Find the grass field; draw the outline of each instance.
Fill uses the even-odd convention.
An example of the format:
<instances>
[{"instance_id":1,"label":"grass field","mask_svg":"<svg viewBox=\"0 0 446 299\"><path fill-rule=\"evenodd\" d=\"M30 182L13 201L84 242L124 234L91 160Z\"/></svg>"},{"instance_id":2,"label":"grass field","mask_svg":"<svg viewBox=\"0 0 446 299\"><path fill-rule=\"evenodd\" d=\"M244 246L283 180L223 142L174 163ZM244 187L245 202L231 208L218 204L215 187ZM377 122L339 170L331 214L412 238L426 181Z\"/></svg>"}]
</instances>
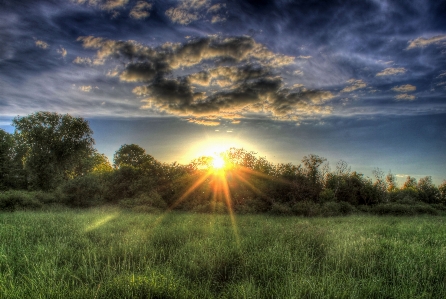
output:
<instances>
[{"instance_id":1,"label":"grass field","mask_svg":"<svg viewBox=\"0 0 446 299\"><path fill-rule=\"evenodd\" d=\"M446 217L395 217L353 216L341 218L306 218L253 215L236 216L200 214L172 213L164 215L134 213L108 209L0 213L0 298L309 298L446 298Z\"/></svg>"}]
</instances>

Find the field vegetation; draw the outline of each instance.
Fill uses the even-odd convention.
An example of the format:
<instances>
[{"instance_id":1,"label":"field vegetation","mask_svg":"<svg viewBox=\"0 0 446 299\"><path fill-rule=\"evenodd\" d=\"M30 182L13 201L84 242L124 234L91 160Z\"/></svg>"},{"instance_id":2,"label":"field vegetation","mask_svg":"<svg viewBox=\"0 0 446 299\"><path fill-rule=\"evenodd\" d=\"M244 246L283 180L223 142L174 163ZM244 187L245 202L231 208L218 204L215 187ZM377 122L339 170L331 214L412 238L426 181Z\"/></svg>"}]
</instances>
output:
<instances>
[{"instance_id":1,"label":"field vegetation","mask_svg":"<svg viewBox=\"0 0 446 299\"><path fill-rule=\"evenodd\" d=\"M102 208L86 210L64 209L47 211L0 213L0 298L270 298L446 298L446 227L444 217L416 216L412 217L352 216L347 217L311 218L258 215L199 214L179 212L160 214L137 213L114 208Z\"/></svg>"},{"instance_id":2,"label":"field vegetation","mask_svg":"<svg viewBox=\"0 0 446 299\"><path fill-rule=\"evenodd\" d=\"M232 148L214 157L199 157L186 165L159 162L137 144L124 144L115 153L112 165L104 155L97 152L94 146L93 133L85 119L48 112L38 112L27 116L14 118L13 123L16 129L13 135L0 130L0 210L38 209L54 204L77 208L112 205L130 210L148 212L174 210L208 213L223 211L241 214L264 213L280 215L319 216L331 216L346 215L358 212L385 215L444 214L446 209L446 181L437 187L429 176L418 179L408 176L403 186L398 186L395 176L391 173L385 174L381 169L375 169L373 179L352 170L344 160L331 167L325 158L312 154L303 157L301 164L283 163L275 164L249 150Z\"/></svg>"}]
</instances>

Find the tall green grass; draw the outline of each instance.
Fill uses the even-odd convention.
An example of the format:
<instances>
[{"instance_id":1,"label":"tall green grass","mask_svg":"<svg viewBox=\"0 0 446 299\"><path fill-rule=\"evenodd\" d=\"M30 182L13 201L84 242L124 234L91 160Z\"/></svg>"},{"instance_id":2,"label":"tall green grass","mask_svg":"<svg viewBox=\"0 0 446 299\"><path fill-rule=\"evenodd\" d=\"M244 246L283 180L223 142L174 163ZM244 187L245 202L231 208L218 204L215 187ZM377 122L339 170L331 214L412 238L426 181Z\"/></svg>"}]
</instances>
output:
<instances>
[{"instance_id":1,"label":"tall green grass","mask_svg":"<svg viewBox=\"0 0 446 299\"><path fill-rule=\"evenodd\" d=\"M340 218L315 218L277 217L262 215L242 215L232 219L227 215L174 213L166 214L141 214L109 208L84 211L71 210L0 213L0 298L446 298L446 225L444 217L391 217L355 216Z\"/></svg>"}]
</instances>

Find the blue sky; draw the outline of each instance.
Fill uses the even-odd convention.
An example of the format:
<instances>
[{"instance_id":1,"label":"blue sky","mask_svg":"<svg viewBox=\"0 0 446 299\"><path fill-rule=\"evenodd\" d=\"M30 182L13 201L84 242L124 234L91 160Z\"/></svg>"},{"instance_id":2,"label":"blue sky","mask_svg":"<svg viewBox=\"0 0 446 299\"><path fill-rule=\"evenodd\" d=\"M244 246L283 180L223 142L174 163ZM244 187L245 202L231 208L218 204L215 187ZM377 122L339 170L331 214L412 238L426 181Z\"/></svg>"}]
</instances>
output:
<instances>
[{"instance_id":1,"label":"blue sky","mask_svg":"<svg viewBox=\"0 0 446 299\"><path fill-rule=\"evenodd\" d=\"M160 161L186 163L199 155L234 146L257 152L271 161L300 163L303 156L312 153L326 157L333 166L340 158L350 164L352 168L369 176L375 167L402 177L409 175L417 177L431 175L437 184L446 179L446 17L446 1L395 1L375 0L353 1L222 1L200 0L167 1L97 0L2 0L0 8L0 127L11 132L10 119L39 111L52 111L86 117L93 128L97 149L110 157L123 143L136 143Z\"/></svg>"}]
</instances>

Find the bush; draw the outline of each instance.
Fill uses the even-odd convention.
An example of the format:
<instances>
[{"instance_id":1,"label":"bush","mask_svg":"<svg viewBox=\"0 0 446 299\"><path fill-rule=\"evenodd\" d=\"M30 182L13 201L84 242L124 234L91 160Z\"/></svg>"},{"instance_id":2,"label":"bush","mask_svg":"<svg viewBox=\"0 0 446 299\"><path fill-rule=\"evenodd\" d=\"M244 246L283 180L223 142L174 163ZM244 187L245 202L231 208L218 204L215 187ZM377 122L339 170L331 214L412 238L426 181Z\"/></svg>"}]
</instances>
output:
<instances>
[{"instance_id":1,"label":"bush","mask_svg":"<svg viewBox=\"0 0 446 299\"><path fill-rule=\"evenodd\" d=\"M311 201L300 201L293 205L292 210L292 211L295 215L309 217L317 216L321 214L321 210L319 205Z\"/></svg>"},{"instance_id":2,"label":"bush","mask_svg":"<svg viewBox=\"0 0 446 299\"><path fill-rule=\"evenodd\" d=\"M8 191L0 193L0 210L5 211L14 211L20 209L37 209L42 207L42 203L35 198L34 192L21 191Z\"/></svg>"},{"instance_id":3,"label":"bush","mask_svg":"<svg viewBox=\"0 0 446 299\"><path fill-rule=\"evenodd\" d=\"M432 207L428 205L420 203L414 205L410 205L397 203L391 203L389 204L383 204L377 205L371 208L371 213L379 215L383 215L406 216L410 216L420 214L424 214L437 215L440 213Z\"/></svg>"},{"instance_id":4,"label":"bush","mask_svg":"<svg viewBox=\"0 0 446 299\"><path fill-rule=\"evenodd\" d=\"M330 189L324 189L324 190L320 192L319 197L319 201L322 203L333 201L337 200L336 199L336 197L334 191Z\"/></svg>"},{"instance_id":5,"label":"bush","mask_svg":"<svg viewBox=\"0 0 446 299\"><path fill-rule=\"evenodd\" d=\"M59 200L57 194L53 192L49 192L37 191L38 192L34 192L34 195L35 199L44 204L48 204L60 202L60 198Z\"/></svg>"},{"instance_id":6,"label":"bush","mask_svg":"<svg viewBox=\"0 0 446 299\"><path fill-rule=\"evenodd\" d=\"M119 201L119 206L127 209L131 209L135 211L143 211L145 212L159 210L163 210L167 208L167 204L156 191L152 191L148 193L141 194L134 198L127 198Z\"/></svg>"},{"instance_id":7,"label":"bush","mask_svg":"<svg viewBox=\"0 0 446 299\"><path fill-rule=\"evenodd\" d=\"M270 213L274 215L292 215L293 213L293 211L288 205L280 203L273 203L270 210Z\"/></svg>"},{"instance_id":8,"label":"bush","mask_svg":"<svg viewBox=\"0 0 446 299\"><path fill-rule=\"evenodd\" d=\"M340 203L331 201L323 204L321 208L321 212L322 216L327 217L337 216L341 216L342 215Z\"/></svg>"},{"instance_id":9,"label":"bush","mask_svg":"<svg viewBox=\"0 0 446 299\"><path fill-rule=\"evenodd\" d=\"M356 210L355 207L350 204L351 203L341 201L339 204L339 210L342 215L348 215L352 213Z\"/></svg>"},{"instance_id":10,"label":"bush","mask_svg":"<svg viewBox=\"0 0 446 299\"><path fill-rule=\"evenodd\" d=\"M61 197L62 202L68 205L76 207L89 207L97 205L103 202L103 183L100 175L96 174L90 174L78 177L74 179L68 181L61 186L58 191Z\"/></svg>"}]
</instances>

